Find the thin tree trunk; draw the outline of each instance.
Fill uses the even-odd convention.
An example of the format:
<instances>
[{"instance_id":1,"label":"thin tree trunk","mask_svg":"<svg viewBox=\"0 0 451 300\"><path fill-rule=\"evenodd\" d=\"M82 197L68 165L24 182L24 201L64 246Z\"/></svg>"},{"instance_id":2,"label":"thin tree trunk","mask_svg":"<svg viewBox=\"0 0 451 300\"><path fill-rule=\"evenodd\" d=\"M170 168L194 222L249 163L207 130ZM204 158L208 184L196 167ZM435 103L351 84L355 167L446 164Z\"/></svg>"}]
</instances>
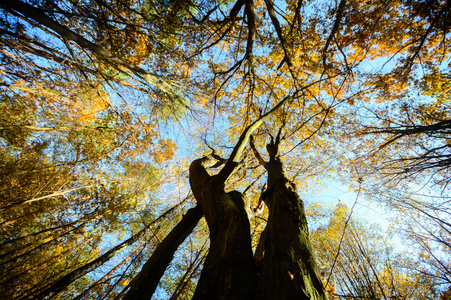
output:
<instances>
[{"instance_id":1,"label":"thin tree trunk","mask_svg":"<svg viewBox=\"0 0 451 300\"><path fill-rule=\"evenodd\" d=\"M6 241L2 244L0 246L4 247L9 244L16 244L22 240L42 234L50 231L53 236L57 230L60 231L63 229L70 228L65 232L63 232L59 235L64 235L68 231L75 229L77 224L80 223L84 224L88 221L91 222L96 220L101 217L100 213L104 211L97 209L91 213L86 215L79 219L70 223L41 230L42 231L32 233L25 236L20 236L15 239ZM17 246L17 245L11 246L11 249L4 253L0 254L0 260L7 260L8 255L13 254L19 252L18 250L24 250L29 247L33 245L36 241L31 241L26 244ZM50 236L45 237L40 237L40 240L44 240ZM13 255L10 256L13 257Z\"/></svg>"},{"instance_id":2,"label":"thin tree trunk","mask_svg":"<svg viewBox=\"0 0 451 300\"><path fill-rule=\"evenodd\" d=\"M195 275L196 272L201 266L204 261L207 254L202 252L203 251L205 244L204 245L199 251L196 256L196 257L191 263L183 276L179 281L179 282L170 299L168 300L176 300L180 298L180 294L185 291L186 286L187 286L190 281Z\"/></svg>"},{"instance_id":3,"label":"thin tree trunk","mask_svg":"<svg viewBox=\"0 0 451 300\"><path fill-rule=\"evenodd\" d=\"M54 256L50 257L44 261L40 260L36 264L29 266L29 264L23 263L21 267L24 266L28 266L21 270L20 267L13 271L5 273L9 275L6 275L2 274L5 278L0 284L4 289L6 291L10 289L14 290L16 286L20 285L19 281L24 278L30 278L25 275L36 269L40 269L42 270L46 269L54 268L55 264L59 264L57 260L62 261L68 257L73 250L72 248L68 248L68 249ZM78 244L77 242L77 247L81 247L96 238L103 235L107 231L103 231ZM56 277L60 274L55 271L54 269L53 276ZM17 271L21 273L13 273ZM62 270L61 273L65 273Z\"/></svg>"},{"instance_id":4,"label":"thin tree trunk","mask_svg":"<svg viewBox=\"0 0 451 300\"><path fill-rule=\"evenodd\" d=\"M130 288L123 299L126 300L150 300L164 272L171 261L175 252L179 246L193 230L202 217L202 212L201 207L197 206L192 208L184 215L182 219L174 228L157 247L148 261L144 265L142 269L136 277L132 281L129 286Z\"/></svg>"},{"instance_id":5,"label":"thin tree trunk","mask_svg":"<svg viewBox=\"0 0 451 300\"><path fill-rule=\"evenodd\" d=\"M8 270L12 268L14 264L19 263L46 249L60 242L64 238L75 231L75 235L78 229L79 231L85 225L85 221L76 227L71 229L52 239L44 243L39 245L32 249L26 252L16 256L8 259L0 263L0 267L4 269L4 270Z\"/></svg>"},{"instance_id":6,"label":"thin tree trunk","mask_svg":"<svg viewBox=\"0 0 451 300\"><path fill-rule=\"evenodd\" d=\"M178 204L167 211L154 221L143 229L131 237L115 247L108 251L98 258L80 267L64 276L40 293L33 299L50 299L57 294L63 290L74 281L102 265L109 260L115 255L122 250L132 244L150 231L151 227L182 204L186 199L182 203Z\"/></svg>"},{"instance_id":7,"label":"thin tree trunk","mask_svg":"<svg viewBox=\"0 0 451 300\"><path fill-rule=\"evenodd\" d=\"M105 281L117 270L121 267L134 256L138 253L144 249L145 244L143 244L119 263L106 274L101 278L99 280L92 284L74 299L75 300L80 300L84 298L92 289L101 284Z\"/></svg>"},{"instance_id":8,"label":"thin tree trunk","mask_svg":"<svg viewBox=\"0 0 451 300\"><path fill-rule=\"evenodd\" d=\"M61 196L63 196L68 193L79 190L83 189L87 189L93 187L95 187L95 185L86 185L88 186L83 186L69 189L60 191L55 191L50 194L43 196L35 198L33 198L10 204L6 206L2 207L0 207L0 210L4 210L9 209L16 206L27 204L38 201L42 200L56 197Z\"/></svg>"}]
</instances>

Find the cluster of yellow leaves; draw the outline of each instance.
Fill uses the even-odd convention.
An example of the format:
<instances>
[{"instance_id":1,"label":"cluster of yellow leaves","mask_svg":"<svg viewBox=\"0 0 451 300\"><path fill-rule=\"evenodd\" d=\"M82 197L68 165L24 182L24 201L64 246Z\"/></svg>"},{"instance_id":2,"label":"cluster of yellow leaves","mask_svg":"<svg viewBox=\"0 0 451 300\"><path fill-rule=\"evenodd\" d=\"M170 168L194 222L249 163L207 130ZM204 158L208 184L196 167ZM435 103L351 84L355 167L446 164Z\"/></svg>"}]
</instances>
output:
<instances>
[{"instance_id":1,"label":"cluster of yellow leaves","mask_svg":"<svg viewBox=\"0 0 451 300\"><path fill-rule=\"evenodd\" d=\"M140 64L146 60L152 52L153 48L148 38L144 33L134 30L128 25L122 30L114 32L114 35L110 34L107 38L107 42L110 46L114 54L123 59L129 63L136 65Z\"/></svg>"},{"instance_id":2,"label":"cluster of yellow leaves","mask_svg":"<svg viewBox=\"0 0 451 300\"><path fill-rule=\"evenodd\" d=\"M70 99L69 101L73 103L71 109L75 116L76 121L81 124L85 124L90 122L94 120L96 115L100 112L108 108L110 104L109 98L107 94L103 89L99 88L94 89L90 87L78 90L77 99Z\"/></svg>"},{"instance_id":3,"label":"cluster of yellow leaves","mask_svg":"<svg viewBox=\"0 0 451 300\"><path fill-rule=\"evenodd\" d=\"M337 296L337 292L334 285L333 285L329 282L327 282L327 278L324 278L323 281L323 283L327 292L329 300L339 300L339 297Z\"/></svg>"},{"instance_id":4,"label":"cluster of yellow leaves","mask_svg":"<svg viewBox=\"0 0 451 300\"><path fill-rule=\"evenodd\" d=\"M176 144L174 143L172 139L161 139L159 143L159 147L156 151L154 155L154 158L157 163L161 163L173 157L175 152L178 148Z\"/></svg>"},{"instance_id":5,"label":"cluster of yellow leaves","mask_svg":"<svg viewBox=\"0 0 451 300\"><path fill-rule=\"evenodd\" d=\"M81 86L74 83L63 83L59 86L48 82L34 82L30 84L21 81L14 84L10 89L22 92L21 101L26 102L36 113L45 114L38 118L39 122L54 123L68 125L80 125L88 123L94 120L96 115L110 106L111 103L108 95L100 85L92 86L87 84ZM72 84L75 88L69 88ZM26 124L17 124L21 126Z\"/></svg>"},{"instance_id":6,"label":"cluster of yellow leaves","mask_svg":"<svg viewBox=\"0 0 451 300\"><path fill-rule=\"evenodd\" d=\"M449 105L451 102L451 75L440 71L435 67L430 73L425 75L422 79L421 86L422 90L425 95L433 97L438 105Z\"/></svg>"}]
</instances>

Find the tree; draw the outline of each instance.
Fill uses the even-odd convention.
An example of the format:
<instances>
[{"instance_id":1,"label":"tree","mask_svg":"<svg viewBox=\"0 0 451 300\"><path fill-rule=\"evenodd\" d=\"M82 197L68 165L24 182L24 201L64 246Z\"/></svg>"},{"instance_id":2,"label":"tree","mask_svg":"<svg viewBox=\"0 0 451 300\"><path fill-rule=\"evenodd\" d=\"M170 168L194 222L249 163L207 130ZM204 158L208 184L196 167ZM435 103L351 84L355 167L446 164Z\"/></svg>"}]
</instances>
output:
<instances>
[{"instance_id":1,"label":"tree","mask_svg":"<svg viewBox=\"0 0 451 300\"><path fill-rule=\"evenodd\" d=\"M261 281L257 281L252 255L248 216L249 204L244 195L236 191L224 192L225 183L233 173L238 164L243 147L254 130L291 97L287 97L273 109L245 129L225 165L217 175L210 177L206 171L211 160L204 158L193 162L190 167L190 181L192 190L203 211L209 226L211 246L193 299L223 298L240 299L249 299L254 297L255 286L257 286L258 298L269 299L280 296L286 299L295 299L311 297L318 299L328 299L318 273L315 260L308 236L308 229L302 202L297 195L295 187L286 177L279 155L280 130L275 142L268 146L270 161L264 164L268 172L268 187L265 198L269 211L269 219L263 240L265 252L260 273ZM280 231L285 232L281 236Z\"/></svg>"},{"instance_id":2,"label":"tree","mask_svg":"<svg viewBox=\"0 0 451 300\"><path fill-rule=\"evenodd\" d=\"M265 192L264 200L269 210L269 216L267 226L261 236L261 241L264 245L264 254L262 262L262 277L259 289L259 299L272 299L280 297L287 299L307 298L312 297L316 299L327 299L327 295L318 269L309 237L309 233L303 201L297 196L296 186L288 179L281 160L279 150L282 127L275 140L266 146L269 157L269 162L263 161L253 145L251 144L259 160L268 172L267 188Z\"/></svg>"},{"instance_id":3,"label":"tree","mask_svg":"<svg viewBox=\"0 0 451 300\"><path fill-rule=\"evenodd\" d=\"M0 118L1 146L0 215L3 241L0 254L2 297L17 299L40 297L136 298L157 295L193 295L194 299L249 298L326 299L327 295L315 261L302 200L297 188L310 192L315 181L338 172L343 182L356 181L372 196L384 197L383 189L369 188L370 178L391 183L409 169L423 176L430 169L440 168L438 180L446 192L447 172L447 92L440 91L448 86L449 1L273 1L269 0L203 1L86 1L1 1L1 95ZM402 106L416 90L435 99ZM391 126L393 109L380 108L376 102L403 109L396 126ZM369 269L357 269L367 282L358 286L376 286L369 273ZM198 229L184 242L203 214L209 231ZM440 227L448 228L441 215L424 210ZM359 242L349 243L350 253L367 254ZM388 267L375 278L395 278ZM177 147L187 160L172 162ZM439 142L428 143L419 133L435 137ZM262 200L268 209L260 216L251 212L260 210ZM190 260L180 256L184 247L190 249ZM171 260L189 262L186 266L170 265ZM210 241L208 255L204 255L206 236ZM396 168L386 168L395 154ZM181 127L189 141L175 132ZM435 229L427 232L428 237L438 236ZM256 150L267 144L266 155ZM401 215L410 211L399 205ZM374 152L374 140L382 139ZM194 197L189 196L188 180Z\"/></svg>"},{"instance_id":4,"label":"tree","mask_svg":"<svg viewBox=\"0 0 451 300\"><path fill-rule=\"evenodd\" d=\"M436 285L433 278L416 272L412 268L416 263L401 257L406 254L401 252L393 246L392 238L394 237L392 233L386 232L379 226L372 224L353 216L349 208L341 203L330 209L316 208L316 214L310 218L323 219L317 223L322 224L313 230L311 236L312 242L318 254L318 258L321 263L321 271L327 274L327 280L334 291L328 293L331 298L342 299L382 299L386 298L413 299L429 299L437 295L432 287Z\"/></svg>"}]
</instances>

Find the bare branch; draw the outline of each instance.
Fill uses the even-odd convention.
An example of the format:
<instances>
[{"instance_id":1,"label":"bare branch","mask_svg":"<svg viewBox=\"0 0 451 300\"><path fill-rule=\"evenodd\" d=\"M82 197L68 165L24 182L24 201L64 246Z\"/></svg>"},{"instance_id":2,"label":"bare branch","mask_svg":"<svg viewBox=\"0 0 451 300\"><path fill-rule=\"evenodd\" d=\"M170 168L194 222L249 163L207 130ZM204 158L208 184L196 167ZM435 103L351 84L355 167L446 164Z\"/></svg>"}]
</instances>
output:
<instances>
[{"instance_id":1,"label":"bare branch","mask_svg":"<svg viewBox=\"0 0 451 300\"><path fill-rule=\"evenodd\" d=\"M266 168L267 166L267 162L263 160L263 159L260 155L254 144L254 139L252 135L250 137L250 144L251 148L253 151L255 156L260 164L261 165Z\"/></svg>"},{"instance_id":2,"label":"bare branch","mask_svg":"<svg viewBox=\"0 0 451 300\"><path fill-rule=\"evenodd\" d=\"M224 183L226 180L234 170L238 163L245 147L252 133L266 120L271 116L281 107L288 101L294 98L290 95L291 96L287 96L282 100L272 109L246 128L241 135L230 156L226 164L217 176L217 180Z\"/></svg>"},{"instance_id":3,"label":"bare branch","mask_svg":"<svg viewBox=\"0 0 451 300\"><path fill-rule=\"evenodd\" d=\"M338 7L336 14L336 16L332 30L326 42L323 51L322 49L323 54L322 58L323 62L323 68L326 69L327 50L328 50L330 44L338 30L343 14L346 4L346 0L341 0Z\"/></svg>"}]
</instances>

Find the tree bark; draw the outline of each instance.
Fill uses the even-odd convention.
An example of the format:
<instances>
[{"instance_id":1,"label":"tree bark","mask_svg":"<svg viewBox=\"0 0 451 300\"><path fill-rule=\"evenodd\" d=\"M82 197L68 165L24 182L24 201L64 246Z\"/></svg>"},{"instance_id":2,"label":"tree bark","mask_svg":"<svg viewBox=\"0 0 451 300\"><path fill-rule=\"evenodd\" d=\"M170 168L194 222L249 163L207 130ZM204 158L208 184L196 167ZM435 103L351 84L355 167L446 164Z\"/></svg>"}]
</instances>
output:
<instances>
[{"instance_id":1,"label":"tree bark","mask_svg":"<svg viewBox=\"0 0 451 300\"><path fill-rule=\"evenodd\" d=\"M324 300L329 298L322 282L310 242L303 201L299 198L294 183L288 180L278 153L280 131L275 143L271 142L267 147L270 159L265 165L268 173L267 189L264 196L265 202L269 210L269 216L267 225L265 229L264 250L258 286L258 299L268 300L281 299Z\"/></svg>"},{"instance_id":2,"label":"tree bark","mask_svg":"<svg viewBox=\"0 0 451 300\"><path fill-rule=\"evenodd\" d=\"M190 167L190 182L193 193L197 201L202 208L210 231L210 247L193 299L225 299L229 300L238 299L252 299L255 291L256 275L253 259L250 232L250 226L246 208L248 205L244 196L240 192L234 191L226 193L224 184L228 177L221 178L221 171L218 175L210 176L205 169L218 161L211 157L206 157L194 161Z\"/></svg>"},{"instance_id":3,"label":"tree bark","mask_svg":"<svg viewBox=\"0 0 451 300\"><path fill-rule=\"evenodd\" d=\"M253 258L249 218L250 206L246 197L241 193L237 191L226 192L224 188L239 167L240 158L252 133L267 119L293 97L288 96L283 99L273 108L250 125L243 131L229 158L218 174L210 176L206 169L210 167L215 167L224 162L218 159L214 154L196 160L190 165L189 176L190 185L196 200L202 209L210 231L210 247L193 299L197 300L224 299L231 300L240 299L247 300L255 298L255 293L257 274Z\"/></svg>"}]
</instances>

